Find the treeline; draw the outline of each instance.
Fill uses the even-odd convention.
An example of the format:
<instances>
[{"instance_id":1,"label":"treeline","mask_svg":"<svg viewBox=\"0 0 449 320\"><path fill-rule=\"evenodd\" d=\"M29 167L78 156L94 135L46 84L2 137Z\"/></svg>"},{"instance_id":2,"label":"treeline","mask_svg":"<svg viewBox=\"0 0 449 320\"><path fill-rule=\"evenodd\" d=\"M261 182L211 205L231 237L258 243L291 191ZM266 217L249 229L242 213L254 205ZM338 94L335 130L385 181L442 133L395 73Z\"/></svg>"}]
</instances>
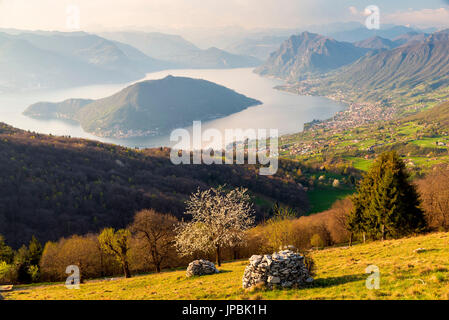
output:
<instances>
[{"instance_id":1,"label":"treeline","mask_svg":"<svg viewBox=\"0 0 449 320\"><path fill-rule=\"evenodd\" d=\"M38 134L19 130L4 124L0 124L0 230L11 247L18 248L23 244L28 243L33 235L42 241L55 240L75 234L96 233L105 227L124 228L131 222L135 213L141 209L152 208L159 212L169 212L179 218L185 210L185 202L190 194L199 187L203 190L226 183L230 186L242 186L248 188L254 198L260 198L255 207L257 220L261 221L269 216L272 203L277 202L292 207L303 215L308 209L308 201L303 186L307 186L307 178L296 174L299 164L292 162L282 161L280 171L276 176L259 176L258 167L249 165L184 165L176 166L171 163L168 149L152 149L136 150L89 140Z\"/></svg>"},{"instance_id":2,"label":"treeline","mask_svg":"<svg viewBox=\"0 0 449 320\"><path fill-rule=\"evenodd\" d=\"M302 250L306 250L314 247L319 248L341 244L350 244L355 241L379 240L390 238L397 238L424 232L440 231L449 232L449 165L441 165L436 167L422 179L411 182L404 164L396 152L392 151L383 154L378 157L369 172L365 174L359 185L355 195L336 202L331 209L321 213L298 218L284 210L279 214L250 230L248 243L241 253L246 256L256 253L263 253L270 252L287 245L293 245Z\"/></svg>"},{"instance_id":3,"label":"treeline","mask_svg":"<svg viewBox=\"0 0 449 320\"><path fill-rule=\"evenodd\" d=\"M390 239L431 231L449 231L449 166L437 166L432 173L415 184L410 182L405 166L395 152L388 152L380 156L359 184L357 193L353 196L336 202L330 210L309 216L298 217L298 212L291 208L280 205L273 206L273 216L250 228L252 211L251 198L237 190L225 194L222 188L194 192L187 203L187 212L195 217L190 223L183 222L170 214L162 214L150 209L138 211L126 229L115 230L108 227L98 234L77 235L46 243L43 249L34 237L28 247L24 246L15 252L0 239L0 282L63 281L68 277L65 271L68 265L79 266L83 279L154 272L186 266L192 259L229 260L247 258L254 254L271 253L291 244L304 253L311 248L320 248L359 241ZM224 206L230 210L218 210Z\"/></svg>"}]
</instances>

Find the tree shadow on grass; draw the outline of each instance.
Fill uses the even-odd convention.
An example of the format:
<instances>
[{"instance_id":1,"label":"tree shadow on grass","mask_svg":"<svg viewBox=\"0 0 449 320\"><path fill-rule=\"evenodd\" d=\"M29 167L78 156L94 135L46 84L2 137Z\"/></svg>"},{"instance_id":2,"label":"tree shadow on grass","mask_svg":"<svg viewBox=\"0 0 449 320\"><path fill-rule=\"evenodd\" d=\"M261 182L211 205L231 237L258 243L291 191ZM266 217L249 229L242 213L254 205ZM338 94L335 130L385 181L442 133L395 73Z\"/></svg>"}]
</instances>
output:
<instances>
[{"instance_id":1,"label":"tree shadow on grass","mask_svg":"<svg viewBox=\"0 0 449 320\"><path fill-rule=\"evenodd\" d=\"M234 271L231 270L219 270L221 271L217 274L224 273L229 273Z\"/></svg>"},{"instance_id":2,"label":"tree shadow on grass","mask_svg":"<svg viewBox=\"0 0 449 320\"><path fill-rule=\"evenodd\" d=\"M186 278L189 279L199 279L212 276L217 275L224 273L229 273L234 271L230 270L218 270L221 272L217 273L207 274L199 276L200 275L196 275Z\"/></svg>"},{"instance_id":3,"label":"tree shadow on grass","mask_svg":"<svg viewBox=\"0 0 449 320\"><path fill-rule=\"evenodd\" d=\"M310 287L315 288L324 288L336 286L344 284L359 281L364 280L370 275L364 274L358 274L354 275L348 275L337 277L332 277L315 279L315 280L311 285Z\"/></svg>"},{"instance_id":4,"label":"tree shadow on grass","mask_svg":"<svg viewBox=\"0 0 449 320\"><path fill-rule=\"evenodd\" d=\"M426 253L430 252L441 251L441 249L421 249L414 252L418 254Z\"/></svg>"}]
</instances>

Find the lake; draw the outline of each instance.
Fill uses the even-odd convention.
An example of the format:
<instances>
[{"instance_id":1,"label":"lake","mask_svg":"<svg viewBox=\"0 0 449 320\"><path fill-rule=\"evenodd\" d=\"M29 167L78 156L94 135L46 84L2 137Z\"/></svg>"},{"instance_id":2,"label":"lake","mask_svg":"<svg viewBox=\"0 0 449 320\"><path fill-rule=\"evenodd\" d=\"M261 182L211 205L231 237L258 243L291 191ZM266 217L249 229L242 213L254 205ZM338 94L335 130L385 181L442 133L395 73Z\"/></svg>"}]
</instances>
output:
<instances>
[{"instance_id":1,"label":"lake","mask_svg":"<svg viewBox=\"0 0 449 320\"><path fill-rule=\"evenodd\" d=\"M210 70L167 70L148 74L143 80L159 79L168 75L189 77L208 80L224 86L255 99L262 101L262 105L252 107L226 117L202 123L202 129L215 128L222 132L226 129L277 129L280 135L298 132L303 130L303 124L315 119L322 120L332 117L335 113L345 108L344 104L321 97L301 96L277 90L273 87L284 83L280 80L261 77L253 72L253 68L240 68L242 69ZM21 114L31 104L41 101L59 102L69 98L84 98L97 99L112 95L132 83L120 84L96 85L59 90L34 92L15 94L1 94L0 99L0 121L21 129L50 134L85 138L103 141L130 147L156 147L172 145L168 136L122 139L99 138L83 131L79 125L61 120L50 120L32 119ZM186 128L189 132L192 128Z\"/></svg>"}]
</instances>

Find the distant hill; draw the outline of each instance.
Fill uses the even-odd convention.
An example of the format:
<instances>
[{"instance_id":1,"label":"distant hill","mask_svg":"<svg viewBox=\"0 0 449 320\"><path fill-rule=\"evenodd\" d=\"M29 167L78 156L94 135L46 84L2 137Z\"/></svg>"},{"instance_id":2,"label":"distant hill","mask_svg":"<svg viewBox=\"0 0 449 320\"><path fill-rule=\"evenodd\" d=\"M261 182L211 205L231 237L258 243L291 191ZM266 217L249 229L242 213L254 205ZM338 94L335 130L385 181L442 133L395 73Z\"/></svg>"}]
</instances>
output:
<instances>
[{"instance_id":1,"label":"distant hill","mask_svg":"<svg viewBox=\"0 0 449 320\"><path fill-rule=\"evenodd\" d=\"M281 45L280 49L273 53L264 65L256 69L256 72L262 75L268 75L286 79L291 81L295 81L306 78L308 75L327 72L351 63L358 59L370 50L357 47L350 43L337 41L331 38L308 32L304 32L299 35L292 36Z\"/></svg>"},{"instance_id":2,"label":"distant hill","mask_svg":"<svg viewBox=\"0 0 449 320\"><path fill-rule=\"evenodd\" d=\"M68 99L58 103L44 102L39 102L34 104L30 106L25 110L23 114L32 117L36 118L53 119L61 119L74 120L79 110L86 105L91 103L95 101L90 99Z\"/></svg>"},{"instance_id":3,"label":"distant hill","mask_svg":"<svg viewBox=\"0 0 449 320\"><path fill-rule=\"evenodd\" d=\"M246 187L255 198L263 199L263 204L256 205L257 215L261 220L275 202L286 204L304 214L308 208L308 201L305 191L291 178L283 177L281 173L271 177L260 176L258 167L249 165L173 165L170 160L168 149L152 149L136 150L84 139L58 137L19 130L0 122L0 232L15 249L30 240L33 234L41 241L56 240L60 237L99 231L105 227L123 228L130 223L136 211L145 208L153 208L157 211L183 217L187 197L199 188L204 189L226 183L230 187Z\"/></svg>"},{"instance_id":4,"label":"distant hill","mask_svg":"<svg viewBox=\"0 0 449 320\"><path fill-rule=\"evenodd\" d=\"M377 36L375 36L358 42L353 43L357 47L358 47L370 49L391 49L396 47L400 45L394 42L394 41Z\"/></svg>"},{"instance_id":5,"label":"distant hill","mask_svg":"<svg viewBox=\"0 0 449 320\"><path fill-rule=\"evenodd\" d=\"M409 32L407 33L399 36L393 39L394 43L398 46L406 44L423 42L429 35L430 34L415 32Z\"/></svg>"},{"instance_id":6,"label":"distant hill","mask_svg":"<svg viewBox=\"0 0 449 320\"><path fill-rule=\"evenodd\" d=\"M213 47L206 50L201 49L180 36L160 33L130 32L107 32L100 35L113 40L128 44L138 49L147 55L154 58L172 63L172 66L178 68L225 68L254 67L260 65L261 61L254 57L247 55L232 54L223 50Z\"/></svg>"},{"instance_id":7,"label":"distant hill","mask_svg":"<svg viewBox=\"0 0 449 320\"><path fill-rule=\"evenodd\" d=\"M30 42L5 34L0 34L0 91L10 91L59 87L80 85L95 82L108 82L114 78L114 74L97 66L92 66L85 62L42 49L33 46Z\"/></svg>"},{"instance_id":8,"label":"distant hill","mask_svg":"<svg viewBox=\"0 0 449 320\"><path fill-rule=\"evenodd\" d=\"M226 47L226 50L232 53L253 56L263 61L267 60L272 52L275 52L279 47L287 38L282 36L266 36L258 38L248 38L240 40Z\"/></svg>"},{"instance_id":9,"label":"distant hill","mask_svg":"<svg viewBox=\"0 0 449 320\"><path fill-rule=\"evenodd\" d=\"M193 120L208 120L232 114L261 103L261 102L247 97L234 91L208 81L181 77L168 76L164 79L145 81L134 84L109 97L90 102L75 100L69 100L58 103L39 103L31 106L23 113L29 116L39 117L71 119L80 122L84 130L99 136L106 136L123 137L153 135L167 133L172 129L191 125Z\"/></svg>"},{"instance_id":10,"label":"distant hill","mask_svg":"<svg viewBox=\"0 0 449 320\"><path fill-rule=\"evenodd\" d=\"M403 26L388 26L379 30L372 30L368 29L364 26L360 26L360 27L353 29L335 32L331 32L326 35L333 38L339 41L356 42L360 41L376 36L392 40L402 35L412 32L422 33L418 30L409 27Z\"/></svg>"},{"instance_id":11,"label":"distant hill","mask_svg":"<svg viewBox=\"0 0 449 320\"><path fill-rule=\"evenodd\" d=\"M123 82L139 79L144 76L146 72L160 70L165 67L164 63L149 57L130 46L113 42L100 37L82 32L67 33L57 32L42 32L36 33L18 32L13 35L0 32L0 90L4 91L67 87L100 83Z\"/></svg>"},{"instance_id":12,"label":"distant hill","mask_svg":"<svg viewBox=\"0 0 449 320\"><path fill-rule=\"evenodd\" d=\"M26 40L31 43L36 47L67 56L73 57L86 62L109 70L113 70L122 74L128 78L133 79L144 74L144 72L148 72L160 69L162 62L149 57L137 49L125 44L108 40L99 36L82 32L64 33L56 32L41 35L32 33L24 33L17 36L18 38Z\"/></svg>"},{"instance_id":13,"label":"distant hill","mask_svg":"<svg viewBox=\"0 0 449 320\"><path fill-rule=\"evenodd\" d=\"M181 55L186 52L191 52L200 50L197 46L178 35L165 34L156 32L151 32L147 33L143 32L133 32L108 32L100 33L99 35L108 39L128 44L138 49L147 55L158 59L167 60L172 60L176 58L176 56Z\"/></svg>"}]
</instances>

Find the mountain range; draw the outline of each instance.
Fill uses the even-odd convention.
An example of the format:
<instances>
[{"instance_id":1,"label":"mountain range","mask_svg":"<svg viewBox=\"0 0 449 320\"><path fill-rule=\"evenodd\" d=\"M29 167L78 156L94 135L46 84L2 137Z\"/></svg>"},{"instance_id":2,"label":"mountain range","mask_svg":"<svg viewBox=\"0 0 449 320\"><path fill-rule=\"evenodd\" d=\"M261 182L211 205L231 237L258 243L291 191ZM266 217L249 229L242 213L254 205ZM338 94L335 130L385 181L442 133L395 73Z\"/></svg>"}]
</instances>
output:
<instances>
[{"instance_id":1,"label":"mountain range","mask_svg":"<svg viewBox=\"0 0 449 320\"><path fill-rule=\"evenodd\" d=\"M357 96L369 96L374 99L381 100L394 90L402 92L406 92L419 87L422 92L436 89L449 83L449 30L429 34L414 32L403 34L392 40L376 36L354 43L341 42L325 36L305 32L299 35L293 36L283 43L278 51L274 52L263 66L256 69L258 74L282 78L293 83L306 81L305 86L312 87L321 94L326 94L342 91L353 93ZM380 94L381 90L386 95Z\"/></svg>"},{"instance_id":2,"label":"mountain range","mask_svg":"<svg viewBox=\"0 0 449 320\"><path fill-rule=\"evenodd\" d=\"M175 68L227 68L254 67L260 65L261 61L253 56L238 54L233 54L223 50L213 47L206 49L200 49L192 43L180 36L154 32L113 32L101 33L100 35L106 38L133 46L149 56L154 58L163 60L172 63Z\"/></svg>"},{"instance_id":3,"label":"mountain range","mask_svg":"<svg viewBox=\"0 0 449 320\"><path fill-rule=\"evenodd\" d=\"M33 117L67 119L79 122L84 130L99 136L122 138L128 137L156 135L166 133L175 128L185 127L192 124L193 120L208 120L224 116L241 111L251 106L261 104L261 102L247 97L227 88L208 81L181 77L168 76L164 79L144 81L134 84L109 97L97 100L69 99L59 103L43 102L32 104L23 114Z\"/></svg>"},{"instance_id":4,"label":"mountain range","mask_svg":"<svg viewBox=\"0 0 449 320\"><path fill-rule=\"evenodd\" d=\"M318 34L344 42L362 42L370 38L382 38L388 40L394 40L406 34L422 34L426 32L433 32L437 30L429 29L423 30L402 26L384 24L380 30L369 30L362 24L358 22L346 22L344 23L334 23L322 25L313 25L300 29L275 29L261 30L257 32L245 32L242 29L240 37L234 36L234 41L224 46L225 50L237 54L241 54L254 56L264 61L268 59L271 53L276 51L282 43L286 40L293 34L299 34L305 31Z\"/></svg>"},{"instance_id":5,"label":"mountain range","mask_svg":"<svg viewBox=\"0 0 449 320\"><path fill-rule=\"evenodd\" d=\"M146 73L165 69L182 68L222 68L253 67L260 64L260 60L254 57L232 54L216 48L202 50L180 37L165 34L143 33L120 33L106 34L114 39L107 39L101 36L84 32L69 32L27 31L11 29L0 29L0 92L21 91L37 89L49 89L78 86L102 83L123 83L143 78Z\"/></svg>"},{"instance_id":6,"label":"mountain range","mask_svg":"<svg viewBox=\"0 0 449 320\"><path fill-rule=\"evenodd\" d=\"M13 34L0 33L0 90L6 91L68 87L99 83L125 82L141 78L148 72L160 70L166 67L166 63L149 57L128 45L116 43L97 36L81 32L68 33L54 32L26 33Z\"/></svg>"},{"instance_id":7,"label":"mountain range","mask_svg":"<svg viewBox=\"0 0 449 320\"><path fill-rule=\"evenodd\" d=\"M366 55L354 63L336 70L325 77L319 85L323 88L329 88L333 90L343 90L376 99L390 95L394 91L409 93L413 90L419 90L419 92L428 92L449 84L449 31L443 31L426 36L420 43L415 37L411 37L412 41L406 43L396 48Z\"/></svg>"},{"instance_id":8,"label":"mountain range","mask_svg":"<svg viewBox=\"0 0 449 320\"><path fill-rule=\"evenodd\" d=\"M326 33L326 35L338 41L357 42L369 38L376 36L392 40L401 36L408 33L424 33L423 31L412 28L411 27L394 25L384 27L378 30L374 29L369 29L364 26L365 25L361 25L357 28L347 30L343 30L335 32L330 32Z\"/></svg>"}]
</instances>

